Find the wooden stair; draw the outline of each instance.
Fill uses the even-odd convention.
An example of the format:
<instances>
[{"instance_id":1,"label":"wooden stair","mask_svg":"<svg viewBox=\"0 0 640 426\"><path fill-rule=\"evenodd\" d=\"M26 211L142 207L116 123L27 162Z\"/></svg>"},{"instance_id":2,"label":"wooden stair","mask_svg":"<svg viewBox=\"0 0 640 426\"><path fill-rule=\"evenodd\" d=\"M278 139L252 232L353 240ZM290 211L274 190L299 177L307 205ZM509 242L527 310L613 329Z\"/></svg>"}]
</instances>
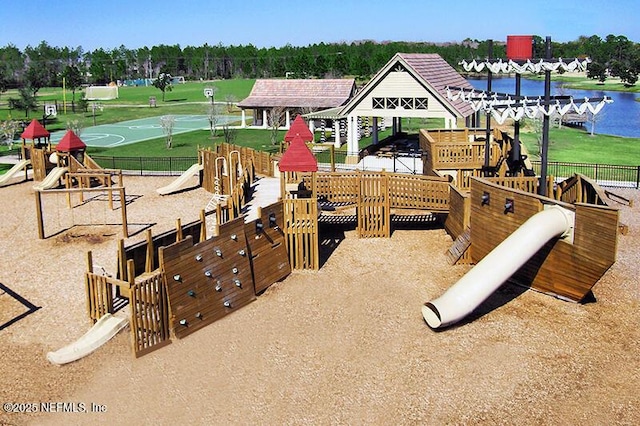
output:
<instances>
[{"instance_id":1,"label":"wooden stair","mask_svg":"<svg viewBox=\"0 0 640 426\"><path fill-rule=\"evenodd\" d=\"M459 235L454 242L447 252L447 257L450 264L453 265L457 263L458 261L464 254L471 245L471 236L469 227L467 227L464 232Z\"/></svg>"}]
</instances>

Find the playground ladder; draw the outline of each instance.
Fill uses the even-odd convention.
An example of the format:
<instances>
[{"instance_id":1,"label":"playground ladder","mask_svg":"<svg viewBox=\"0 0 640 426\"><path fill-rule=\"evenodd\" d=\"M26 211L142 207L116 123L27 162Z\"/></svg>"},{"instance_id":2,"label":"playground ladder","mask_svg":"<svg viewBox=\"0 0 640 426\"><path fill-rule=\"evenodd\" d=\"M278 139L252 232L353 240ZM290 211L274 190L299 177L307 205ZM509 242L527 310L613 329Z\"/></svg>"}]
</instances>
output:
<instances>
[{"instance_id":1,"label":"playground ladder","mask_svg":"<svg viewBox=\"0 0 640 426\"><path fill-rule=\"evenodd\" d=\"M220 203L224 202L228 199L229 195L214 194L208 203L205 208L205 212L209 212L215 210Z\"/></svg>"}]
</instances>

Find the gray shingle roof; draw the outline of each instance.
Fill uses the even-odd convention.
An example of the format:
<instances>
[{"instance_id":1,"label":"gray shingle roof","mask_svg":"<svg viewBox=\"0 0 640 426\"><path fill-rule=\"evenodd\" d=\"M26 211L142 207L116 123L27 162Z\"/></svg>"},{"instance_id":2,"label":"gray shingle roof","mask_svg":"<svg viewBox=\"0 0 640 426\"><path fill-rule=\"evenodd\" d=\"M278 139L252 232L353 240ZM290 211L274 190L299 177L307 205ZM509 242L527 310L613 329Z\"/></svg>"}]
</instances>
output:
<instances>
[{"instance_id":1,"label":"gray shingle roof","mask_svg":"<svg viewBox=\"0 0 640 426\"><path fill-rule=\"evenodd\" d=\"M355 92L355 81L351 79L257 79L249 96L237 104L241 108L299 107L318 108L329 108L341 106L346 103Z\"/></svg>"},{"instance_id":2,"label":"gray shingle roof","mask_svg":"<svg viewBox=\"0 0 640 426\"><path fill-rule=\"evenodd\" d=\"M459 112L461 116L466 117L473 113L473 109L468 103L459 100L455 101L451 101L447 99L446 90L447 86L468 88L473 90L473 86L452 67L438 54L399 53L397 55L405 61L413 70L432 87L454 108Z\"/></svg>"}]
</instances>

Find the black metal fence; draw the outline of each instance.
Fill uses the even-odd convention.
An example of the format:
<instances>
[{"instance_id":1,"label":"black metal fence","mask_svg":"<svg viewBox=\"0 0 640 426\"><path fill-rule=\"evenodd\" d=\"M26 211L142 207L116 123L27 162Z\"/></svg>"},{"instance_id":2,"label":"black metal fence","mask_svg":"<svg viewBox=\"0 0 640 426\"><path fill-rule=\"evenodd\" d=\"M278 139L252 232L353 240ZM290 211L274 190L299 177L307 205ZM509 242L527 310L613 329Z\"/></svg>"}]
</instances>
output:
<instances>
[{"instance_id":1,"label":"black metal fence","mask_svg":"<svg viewBox=\"0 0 640 426\"><path fill-rule=\"evenodd\" d=\"M579 173L597 181L601 185L609 187L632 188L640 189L640 166L632 166L597 164L558 162L548 162L547 174L561 180L574 174ZM197 156L189 157L123 157L91 156L103 168L121 169L129 174L150 175L179 175L197 162ZM315 153L319 163L331 163L330 155L328 151ZM335 164L344 164L344 153L336 152L335 159ZM540 161L532 161L535 172L539 174L540 170Z\"/></svg>"},{"instance_id":2,"label":"black metal fence","mask_svg":"<svg viewBox=\"0 0 640 426\"><path fill-rule=\"evenodd\" d=\"M640 189L640 166L630 166L599 164L576 163L560 162L547 162L547 175L560 180L571 176L575 173L580 173L596 181L602 186L624 188L633 188ZM532 161L535 172L539 175L541 164L539 161Z\"/></svg>"},{"instance_id":3,"label":"black metal fence","mask_svg":"<svg viewBox=\"0 0 640 426\"><path fill-rule=\"evenodd\" d=\"M21 156L21 148L12 148L11 150L1 151L0 152L0 157L16 157L20 158Z\"/></svg>"},{"instance_id":4,"label":"black metal fence","mask_svg":"<svg viewBox=\"0 0 640 426\"><path fill-rule=\"evenodd\" d=\"M198 161L197 156L189 157L121 157L91 156L101 167L112 169L120 169L128 174L151 175L178 175L182 173Z\"/></svg>"}]
</instances>

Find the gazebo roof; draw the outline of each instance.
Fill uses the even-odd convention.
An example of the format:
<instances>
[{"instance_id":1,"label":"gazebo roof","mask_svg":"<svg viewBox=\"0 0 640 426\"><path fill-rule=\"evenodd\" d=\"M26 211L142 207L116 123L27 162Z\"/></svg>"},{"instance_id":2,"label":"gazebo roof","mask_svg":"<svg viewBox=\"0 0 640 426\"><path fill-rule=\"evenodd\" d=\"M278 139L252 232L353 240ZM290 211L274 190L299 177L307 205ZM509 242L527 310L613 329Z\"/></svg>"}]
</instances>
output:
<instances>
[{"instance_id":1,"label":"gazebo roof","mask_svg":"<svg viewBox=\"0 0 640 426\"><path fill-rule=\"evenodd\" d=\"M86 144L71 130L68 130L67 132L56 146L56 150L60 152L68 152L80 150L86 148Z\"/></svg>"},{"instance_id":2,"label":"gazebo roof","mask_svg":"<svg viewBox=\"0 0 640 426\"><path fill-rule=\"evenodd\" d=\"M28 139L32 140L36 139L50 136L50 132L41 125L37 119L33 119L29 125L25 129L21 135L21 139Z\"/></svg>"},{"instance_id":3,"label":"gazebo roof","mask_svg":"<svg viewBox=\"0 0 640 426\"><path fill-rule=\"evenodd\" d=\"M294 139L296 135L300 136L304 142L310 142L314 140L314 137L301 115L297 115L291 125L289 129L286 133L284 139L286 142L290 142Z\"/></svg>"},{"instance_id":4,"label":"gazebo roof","mask_svg":"<svg viewBox=\"0 0 640 426\"><path fill-rule=\"evenodd\" d=\"M396 71L405 72L439 103L438 109L445 109L455 116L463 118L471 115L475 112L468 102L461 100L449 100L447 96L447 86L473 89L472 85L463 77L438 54L420 53L396 53L392 59L382 68L374 76L342 109L338 115L345 116L351 113L361 105L365 105L364 109L371 109L370 97L373 91L379 86L384 83L387 78ZM429 110L436 109L430 106ZM403 108L398 110L401 114Z\"/></svg>"},{"instance_id":5,"label":"gazebo roof","mask_svg":"<svg viewBox=\"0 0 640 426\"><path fill-rule=\"evenodd\" d=\"M356 91L355 79L257 79L249 96L237 104L241 108L270 108L274 107L295 108L320 108L324 109L344 105Z\"/></svg>"},{"instance_id":6,"label":"gazebo roof","mask_svg":"<svg viewBox=\"0 0 640 426\"><path fill-rule=\"evenodd\" d=\"M280 171L287 172L314 172L318 170L317 160L313 154L306 145L300 135L296 135L292 140L290 146L283 154L278 166Z\"/></svg>"}]
</instances>

